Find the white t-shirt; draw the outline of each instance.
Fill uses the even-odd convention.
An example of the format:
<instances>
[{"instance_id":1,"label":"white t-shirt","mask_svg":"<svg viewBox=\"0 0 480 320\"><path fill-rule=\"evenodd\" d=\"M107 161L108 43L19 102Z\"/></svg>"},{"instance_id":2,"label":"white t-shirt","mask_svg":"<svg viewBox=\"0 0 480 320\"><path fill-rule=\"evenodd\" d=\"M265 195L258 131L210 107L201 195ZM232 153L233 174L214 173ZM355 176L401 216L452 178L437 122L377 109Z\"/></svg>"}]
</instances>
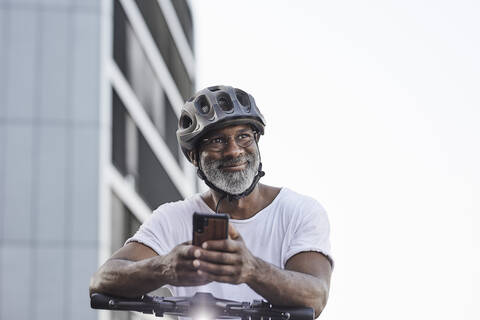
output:
<instances>
[{"instance_id":1,"label":"white t-shirt","mask_svg":"<svg viewBox=\"0 0 480 320\"><path fill-rule=\"evenodd\" d=\"M330 230L329 223L325 210L317 201L309 197L298 194L283 187L272 203L249 219L243 220L230 219L229 221L241 235L247 247L253 255L283 270L288 259L299 252L308 251L320 252L327 256L331 259L329 234ZM160 255L164 255L170 252L176 245L192 239L192 221L194 212L215 214L202 199L199 193L185 200L165 204L156 209L153 213L142 225L133 237L128 239L126 243L133 241L139 242L151 248ZM245 284L235 285L212 282L206 285L190 287L179 287L167 286L174 296L192 296L196 291L212 293L215 297L240 301L251 301L263 298Z\"/></svg>"}]
</instances>

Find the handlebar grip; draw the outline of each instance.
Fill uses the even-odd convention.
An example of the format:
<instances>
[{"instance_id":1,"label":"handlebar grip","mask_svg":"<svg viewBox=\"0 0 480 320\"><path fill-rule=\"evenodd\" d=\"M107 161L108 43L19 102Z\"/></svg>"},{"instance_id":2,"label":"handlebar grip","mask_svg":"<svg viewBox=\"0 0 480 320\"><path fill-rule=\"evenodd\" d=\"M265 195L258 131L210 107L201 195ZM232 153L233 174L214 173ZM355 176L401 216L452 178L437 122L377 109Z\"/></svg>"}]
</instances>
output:
<instances>
[{"instance_id":1,"label":"handlebar grip","mask_svg":"<svg viewBox=\"0 0 480 320\"><path fill-rule=\"evenodd\" d=\"M123 311L135 311L152 314L153 312L153 307L152 298L148 296L143 296L142 298L138 298L134 299L128 298L113 297L105 295L99 293L95 293L91 295L91 308L96 309L116 310Z\"/></svg>"},{"instance_id":2,"label":"handlebar grip","mask_svg":"<svg viewBox=\"0 0 480 320\"><path fill-rule=\"evenodd\" d=\"M91 308L96 309L111 309L109 303L111 299L111 297L106 296L102 294L97 293L93 293L90 298L90 304Z\"/></svg>"},{"instance_id":3,"label":"handlebar grip","mask_svg":"<svg viewBox=\"0 0 480 320\"><path fill-rule=\"evenodd\" d=\"M290 315L291 316L287 319L296 320L313 320L315 317L315 313L313 309L314 308L307 307L303 307L305 308L286 308L281 310L285 313L289 313Z\"/></svg>"}]
</instances>

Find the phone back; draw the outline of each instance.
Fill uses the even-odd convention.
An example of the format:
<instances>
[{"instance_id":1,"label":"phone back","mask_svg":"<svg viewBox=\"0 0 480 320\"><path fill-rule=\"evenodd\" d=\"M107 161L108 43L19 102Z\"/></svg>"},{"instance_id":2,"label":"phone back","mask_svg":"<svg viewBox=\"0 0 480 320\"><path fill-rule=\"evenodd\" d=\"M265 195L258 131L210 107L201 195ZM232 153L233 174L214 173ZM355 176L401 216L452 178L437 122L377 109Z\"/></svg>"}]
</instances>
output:
<instances>
[{"instance_id":1,"label":"phone back","mask_svg":"<svg viewBox=\"0 0 480 320\"><path fill-rule=\"evenodd\" d=\"M224 214L208 214L194 213L193 218L193 235L192 244L194 245L201 246L202 243L209 240L216 240L227 239L228 235L228 215Z\"/></svg>"}]
</instances>

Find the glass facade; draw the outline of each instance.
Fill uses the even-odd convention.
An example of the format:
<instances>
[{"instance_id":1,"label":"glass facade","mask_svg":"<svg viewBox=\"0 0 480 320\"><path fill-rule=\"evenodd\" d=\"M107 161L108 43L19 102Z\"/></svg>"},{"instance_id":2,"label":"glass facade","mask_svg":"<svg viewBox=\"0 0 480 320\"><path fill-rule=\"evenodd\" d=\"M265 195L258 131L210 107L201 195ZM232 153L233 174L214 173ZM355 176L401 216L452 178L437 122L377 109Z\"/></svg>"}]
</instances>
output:
<instances>
[{"instance_id":1,"label":"glass facade","mask_svg":"<svg viewBox=\"0 0 480 320\"><path fill-rule=\"evenodd\" d=\"M178 200L182 198L181 194L177 190L166 172L144 138L135 126L117 93L113 89L112 94L112 163L116 168L135 189L149 207L153 210L161 204L166 202ZM168 122L167 131L171 131L173 126L176 128L176 117L173 113L168 116L172 120ZM169 142L175 146L178 155L178 146L177 141L172 138Z\"/></svg>"},{"instance_id":2,"label":"glass facade","mask_svg":"<svg viewBox=\"0 0 480 320\"><path fill-rule=\"evenodd\" d=\"M173 5L182 27L184 33L186 37L189 44L191 50L194 52L194 43L193 22L191 13L188 5L185 0L176 0L172 2L172 6Z\"/></svg>"},{"instance_id":3,"label":"glass facade","mask_svg":"<svg viewBox=\"0 0 480 320\"><path fill-rule=\"evenodd\" d=\"M156 1L135 0L159 50L180 92L184 101L188 99L192 94L194 84L193 83L189 76L173 39L172 35L168 32L169 28L162 12Z\"/></svg>"},{"instance_id":4,"label":"glass facade","mask_svg":"<svg viewBox=\"0 0 480 320\"><path fill-rule=\"evenodd\" d=\"M166 97L159 80L156 76L151 65L146 56L134 32L120 3L115 0L114 13L114 31L113 52L114 60L129 83L137 98L162 137L165 137L165 119Z\"/></svg>"},{"instance_id":5,"label":"glass facade","mask_svg":"<svg viewBox=\"0 0 480 320\"><path fill-rule=\"evenodd\" d=\"M114 60L129 83L136 96L161 136L164 140L179 163L182 156L179 151L175 133L177 124L177 117L171 104L141 46L134 32L120 3L115 0L114 13L114 30L113 53ZM156 42L164 58L166 62L184 100L193 94L193 87L171 36L166 25L161 24L166 22L162 15L158 20L160 30L156 31ZM151 6L156 9L155 13L161 15L160 9L155 1L141 1L144 12ZM175 47L171 54L163 54L170 47ZM152 20L156 17L151 13L145 16ZM179 66L174 68L170 62ZM156 26L149 26L150 31ZM161 48L159 44L164 44Z\"/></svg>"},{"instance_id":6,"label":"glass facade","mask_svg":"<svg viewBox=\"0 0 480 320\"><path fill-rule=\"evenodd\" d=\"M120 248L124 245L125 240L133 236L138 229L140 227L141 223L135 216L122 202L120 198L116 196L116 194L112 192L111 195L111 206L112 214L111 227L115 231L112 236L111 247L111 251L114 252Z\"/></svg>"},{"instance_id":7,"label":"glass facade","mask_svg":"<svg viewBox=\"0 0 480 320\"><path fill-rule=\"evenodd\" d=\"M183 154L181 154L176 137L176 131L178 120L174 107L168 97L135 30L122 4L115 0L113 6L113 59L151 122L155 127L160 139L164 142L180 169ZM127 183L152 211L162 204L184 198L172 181L170 176L140 130L141 124L136 123L129 113L121 94L112 87L111 112L111 162ZM184 101L193 94L193 82L187 72L161 9L156 1L144 1L138 0L136 4L180 94ZM121 198L112 191L111 198L112 224L111 247L112 253L122 246L125 240L137 230L141 223L125 205ZM193 48L193 29L190 11L186 1L171 1L189 45ZM112 312L112 319L130 319L133 315L126 313ZM169 294L164 291L159 291L159 294Z\"/></svg>"}]
</instances>

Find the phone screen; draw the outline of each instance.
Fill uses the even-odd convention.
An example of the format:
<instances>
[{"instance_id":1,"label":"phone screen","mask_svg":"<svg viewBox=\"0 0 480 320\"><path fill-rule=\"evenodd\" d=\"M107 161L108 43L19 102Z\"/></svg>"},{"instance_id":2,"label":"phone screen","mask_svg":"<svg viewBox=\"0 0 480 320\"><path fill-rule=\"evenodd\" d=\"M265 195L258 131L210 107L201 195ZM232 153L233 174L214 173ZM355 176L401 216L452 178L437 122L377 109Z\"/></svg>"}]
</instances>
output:
<instances>
[{"instance_id":1,"label":"phone screen","mask_svg":"<svg viewBox=\"0 0 480 320\"><path fill-rule=\"evenodd\" d=\"M201 246L203 242L210 240L216 240L227 239L228 235L228 222L229 218L227 214L204 214L195 212L193 216L193 235L192 244L197 246Z\"/></svg>"}]
</instances>

